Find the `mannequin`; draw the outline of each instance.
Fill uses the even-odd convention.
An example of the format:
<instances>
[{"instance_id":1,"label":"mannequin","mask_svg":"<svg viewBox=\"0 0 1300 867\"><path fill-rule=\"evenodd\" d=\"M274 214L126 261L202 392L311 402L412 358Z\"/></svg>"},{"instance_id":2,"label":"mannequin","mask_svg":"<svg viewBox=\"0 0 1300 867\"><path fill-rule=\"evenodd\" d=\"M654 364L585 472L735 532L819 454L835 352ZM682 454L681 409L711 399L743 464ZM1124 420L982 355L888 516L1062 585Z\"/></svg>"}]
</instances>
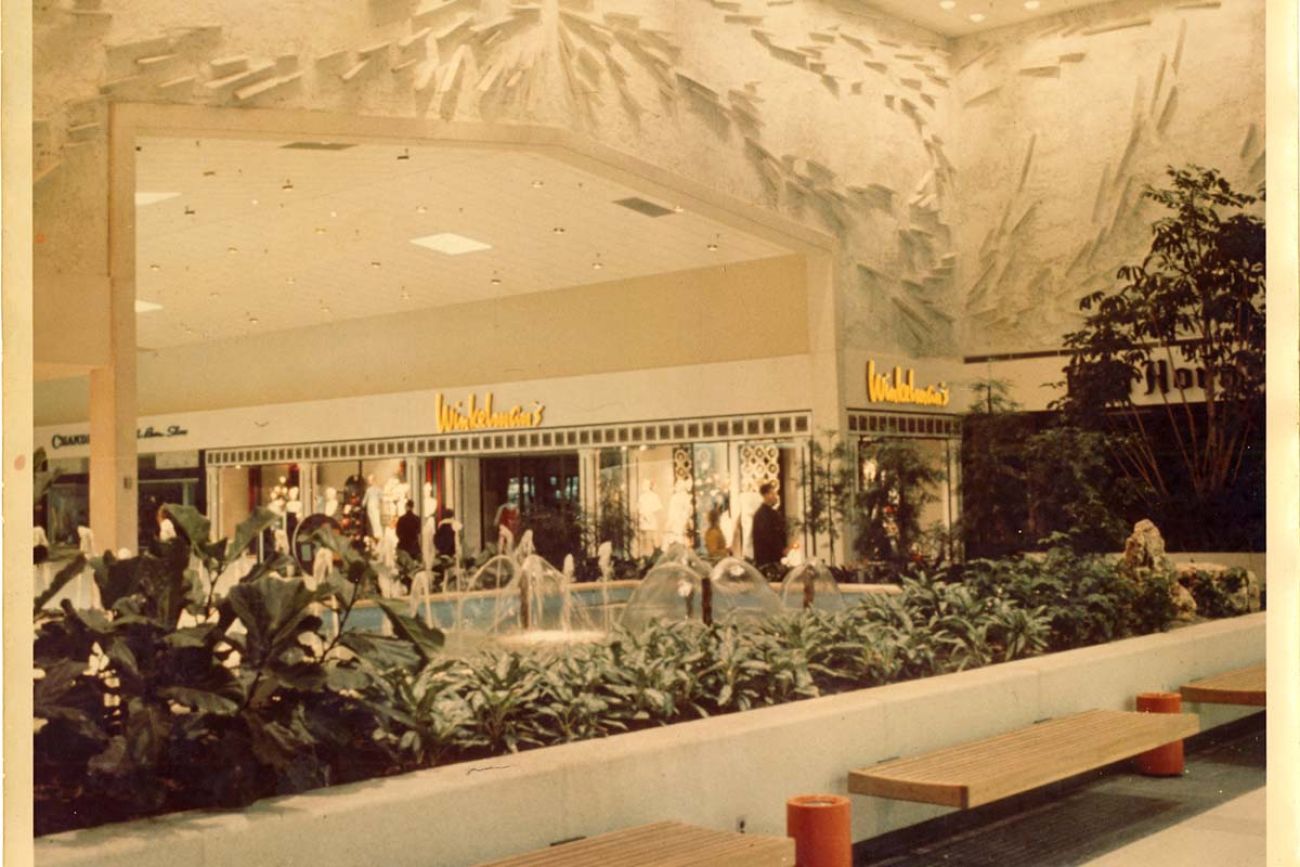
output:
<instances>
[{"instance_id":1,"label":"mannequin","mask_svg":"<svg viewBox=\"0 0 1300 867\"><path fill-rule=\"evenodd\" d=\"M332 517L337 513L339 508L338 493L336 488L332 487L327 487L325 491L325 497L322 512L328 517Z\"/></svg>"},{"instance_id":2,"label":"mannequin","mask_svg":"<svg viewBox=\"0 0 1300 867\"><path fill-rule=\"evenodd\" d=\"M382 516L385 522L399 515L404 502L399 502L399 490L401 483L396 473L385 481L382 492Z\"/></svg>"},{"instance_id":3,"label":"mannequin","mask_svg":"<svg viewBox=\"0 0 1300 867\"><path fill-rule=\"evenodd\" d=\"M739 517L737 523L737 529L741 535L742 547L740 557L753 558L752 531L753 517L762 503L762 497L754 490L742 492L739 498ZM732 547L735 551L734 541Z\"/></svg>"},{"instance_id":4,"label":"mannequin","mask_svg":"<svg viewBox=\"0 0 1300 867\"><path fill-rule=\"evenodd\" d=\"M383 538L383 528L381 516L381 502L382 496L373 474L368 474L367 479L367 487L363 496L362 505L367 517L367 534L377 541Z\"/></svg>"},{"instance_id":5,"label":"mannequin","mask_svg":"<svg viewBox=\"0 0 1300 867\"><path fill-rule=\"evenodd\" d=\"M690 491L691 483L685 479L676 481L673 494L669 502L666 525L663 536L664 546L677 542L691 547L690 526L692 515L692 500Z\"/></svg>"},{"instance_id":6,"label":"mannequin","mask_svg":"<svg viewBox=\"0 0 1300 867\"><path fill-rule=\"evenodd\" d=\"M289 491L286 477L280 476L276 485L272 487L268 495L268 500L267 504L268 508L276 514L278 518L283 519L285 514Z\"/></svg>"},{"instance_id":7,"label":"mannequin","mask_svg":"<svg viewBox=\"0 0 1300 867\"><path fill-rule=\"evenodd\" d=\"M434 515L437 510L437 501L434 496L433 487L433 483L425 481L422 486L423 496L423 514L430 516Z\"/></svg>"},{"instance_id":8,"label":"mannequin","mask_svg":"<svg viewBox=\"0 0 1300 867\"><path fill-rule=\"evenodd\" d=\"M300 519L303 505L300 496L300 489L296 486L290 486L288 490L287 500L285 504L286 516L286 532L292 538Z\"/></svg>"},{"instance_id":9,"label":"mannequin","mask_svg":"<svg viewBox=\"0 0 1300 867\"><path fill-rule=\"evenodd\" d=\"M643 553L649 553L660 546L660 524L663 507L660 497L654 490L655 486L652 480L646 479L641 482L641 491L637 502L639 536Z\"/></svg>"}]
</instances>

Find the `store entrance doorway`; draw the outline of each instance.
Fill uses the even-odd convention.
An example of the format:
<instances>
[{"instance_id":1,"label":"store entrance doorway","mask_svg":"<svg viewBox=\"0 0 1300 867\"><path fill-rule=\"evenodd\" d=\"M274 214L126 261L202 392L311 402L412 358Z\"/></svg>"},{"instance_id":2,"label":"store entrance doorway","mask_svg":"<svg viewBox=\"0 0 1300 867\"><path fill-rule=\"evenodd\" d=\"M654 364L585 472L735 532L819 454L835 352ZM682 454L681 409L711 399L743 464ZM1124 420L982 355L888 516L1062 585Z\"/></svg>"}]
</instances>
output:
<instances>
[{"instance_id":1,"label":"store entrance doorway","mask_svg":"<svg viewBox=\"0 0 1300 867\"><path fill-rule=\"evenodd\" d=\"M485 544L496 544L501 525L507 527L517 542L523 530L535 525L539 554L562 540L555 538L543 538L546 531L553 535L571 535L581 518L581 501L578 454L574 453L481 458L481 515Z\"/></svg>"}]
</instances>

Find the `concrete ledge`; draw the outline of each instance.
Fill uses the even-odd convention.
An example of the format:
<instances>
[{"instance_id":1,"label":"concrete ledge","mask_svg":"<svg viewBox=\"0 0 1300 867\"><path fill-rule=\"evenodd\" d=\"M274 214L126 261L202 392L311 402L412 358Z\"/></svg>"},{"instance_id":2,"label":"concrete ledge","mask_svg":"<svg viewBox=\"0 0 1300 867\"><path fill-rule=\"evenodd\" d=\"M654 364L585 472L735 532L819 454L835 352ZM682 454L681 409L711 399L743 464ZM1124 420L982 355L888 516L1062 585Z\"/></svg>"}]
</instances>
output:
<instances>
[{"instance_id":1,"label":"concrete ledge","mask_svg":"<svg viewBox=\"0 0 1300 867\"><path fill-rule=\"evenodd\" d=\"M1041 718L1092 708L1132 709L1136 692L1175 688L1184 682L1265 659L1265 615L1261 613L1049 656L683 724L267 800L237 813L193 812L45 837L36 841L36 864L147 867L185 862L205 865L310 864L314 867L376 863L388 865L463 865L642 823L674 819L714 828L783 835L785 799L801 793L846 793L847 772L853 767L1013 729ZM947 813L945 808L855 796L854 835L859 841ZM1202 717L1203 729L1227 722L1257 709L1216 709Z\"/></svg>"}]
</instances>

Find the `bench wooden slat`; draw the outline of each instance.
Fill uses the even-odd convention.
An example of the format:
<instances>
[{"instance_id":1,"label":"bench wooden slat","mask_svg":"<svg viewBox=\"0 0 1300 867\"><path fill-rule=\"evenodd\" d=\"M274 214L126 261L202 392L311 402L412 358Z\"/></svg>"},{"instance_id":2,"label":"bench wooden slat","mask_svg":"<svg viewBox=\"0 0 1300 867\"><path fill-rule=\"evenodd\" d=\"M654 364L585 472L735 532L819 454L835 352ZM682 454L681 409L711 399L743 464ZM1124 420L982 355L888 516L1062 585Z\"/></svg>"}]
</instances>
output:
<instances>
[{"instance_id":1,"label":"bench wooden slat","mask_svg":"<svg viewBox=\"0 0 1300 867\"><path fill-rule=\"evenodd\" d=\"M593 867L618 864L628 867L749 867L795 867L794 842L791 838L757 835L745 835L702 828L678 822L661 822L613 832L487 863L479 867Z\"/></svg>"},{"instance_id":2,"label":"bench wooden slat","mask_svg":"<svg viewBox=\"0 0 1300 867\"><path fill-rule=\"evenodd\" d=\"M1198 718L1192 714L1155 714L1093 709L996 736L851 771L847 788L852 793L966 808L990 802L1115 762L1194 734L1199 730Z\"/></svg>"},{"instance_id":3,"label":"bench wooden slat","mask_svg":"<svg viewBox=\"0 0 1300 867\"><path fill-rule=\"evenodd\" d=\"M1191 682L1181 687L1181 695L1186 702L1232 704L1266 707L1266 664L1262 664L1226 672L1207 678Z\"/></svg>"}]
</instances>

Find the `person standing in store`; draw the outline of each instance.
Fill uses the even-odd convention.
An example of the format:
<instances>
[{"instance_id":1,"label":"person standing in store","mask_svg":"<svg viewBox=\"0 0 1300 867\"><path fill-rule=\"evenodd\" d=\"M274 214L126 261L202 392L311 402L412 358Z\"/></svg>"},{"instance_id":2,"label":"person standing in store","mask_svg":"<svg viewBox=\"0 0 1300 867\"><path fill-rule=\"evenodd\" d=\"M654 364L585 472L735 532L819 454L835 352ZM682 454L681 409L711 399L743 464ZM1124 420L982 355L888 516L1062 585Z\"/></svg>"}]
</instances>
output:
<instances>
[{"instance_id":1,"label":"person standing in store","mask_svg":"<svg viewBox=\"0 0 1300 867\"><path fill-rule=\"evenodd\" d=\"M776 509L779 498L773 483L765 482L758 489L763 502L753 516L752 533L754 562L760 569L770 564L779 563L786 552L786 526L784 518Z\"/></svg>"},{"instance_id":2,"label":"person standing in store","mask_svg":"<svg viewBox=\"0 0 1300 867\"><path fill-rule=\"evenodd\" d=\"M421 526L419 518L413 511L414 505L413 501L408 499L405 503L405 513L396 521L397 549L405 552L418 563L421 561L420 536L420 530Z\"/></svg>"}]
</instances>

